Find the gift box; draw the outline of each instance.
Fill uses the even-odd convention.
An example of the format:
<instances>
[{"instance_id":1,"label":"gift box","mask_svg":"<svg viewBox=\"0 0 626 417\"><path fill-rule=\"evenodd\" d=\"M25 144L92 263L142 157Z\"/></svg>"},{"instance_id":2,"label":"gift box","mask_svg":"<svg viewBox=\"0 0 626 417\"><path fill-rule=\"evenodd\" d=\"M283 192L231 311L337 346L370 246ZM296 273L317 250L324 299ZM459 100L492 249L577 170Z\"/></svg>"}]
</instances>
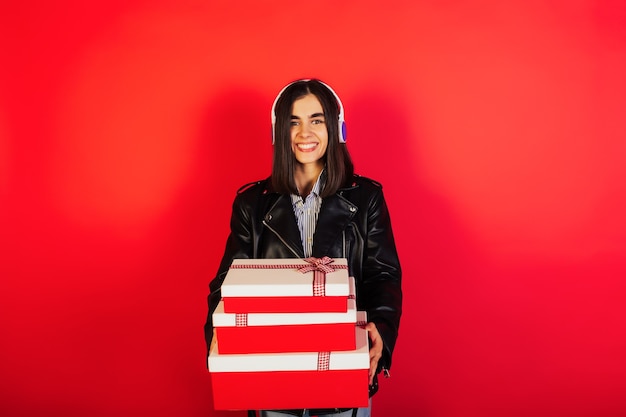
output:
<instances>
[{"instance_id":1,"label":"gift box","mask_svg":"<svg viewBox=\"0 0 626 417\"><path fill-rule=\"evenodd\" d=\"M367 332L362 326L365 322L365 312L357 312L358 325L354 325L354 335L356 342L356 349L349 351L281 353L269 354L221 354L220 349L220 339L214 336L208 359L208 367L211 374L215 410L279 409L368 407L369 394L368 388L369 358L369 350Z\"/></svg>"},{"instance_id":2,"label":"gift box","mask_svg":"<svg viewBox=\"0 0 626 417\"><path fill-rule=\"evenodd\" d=\"M256 353L301 352L343 350L352 350L356 347L354 328L357 318L356 302L353 297L354 291L354 279L350 277L351 296L347 301L347 312L336 313L224 313L224 302L220 302L213 314L213 324L217 337L220 342L220 350L221 354Z\"/></svg>"},{"instance_id":3,"label":"gift box","mask_svg":"<svg viewBox=\"0 0 626 417\"><path fill-rule=\"evenodd\" d=\"M346 312L349 289L349 280L347 260L343 258L325 258L289 259L234 259L221 287L221 292L225 313L289 313L312 312Z\"/></svg>"}]
</instances>

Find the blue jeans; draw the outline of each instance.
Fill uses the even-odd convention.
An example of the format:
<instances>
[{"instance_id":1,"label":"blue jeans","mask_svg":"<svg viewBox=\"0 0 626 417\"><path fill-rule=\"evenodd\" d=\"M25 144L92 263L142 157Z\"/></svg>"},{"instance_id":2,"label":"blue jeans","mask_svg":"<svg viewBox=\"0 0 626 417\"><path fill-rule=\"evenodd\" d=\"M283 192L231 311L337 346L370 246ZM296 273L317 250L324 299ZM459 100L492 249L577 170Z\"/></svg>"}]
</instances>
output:
<instances>
[{"instance_id":1,"label":"blue jeans","mask_svg":"<svg viewBox=\"0 0 626 417\"><path fill-rule=\"evenodd\" d=\"M294 417L287 414L275 411L261 410L259 415L262 417ZM357 417L371 417L371 398L370 403L367 408L359 408L357 412ZM354 411L350 410L344 412L324 415L323 417L352 417ZM305 410L303 417L311 417L309 410Z\"/></svg>"}]
</instances>

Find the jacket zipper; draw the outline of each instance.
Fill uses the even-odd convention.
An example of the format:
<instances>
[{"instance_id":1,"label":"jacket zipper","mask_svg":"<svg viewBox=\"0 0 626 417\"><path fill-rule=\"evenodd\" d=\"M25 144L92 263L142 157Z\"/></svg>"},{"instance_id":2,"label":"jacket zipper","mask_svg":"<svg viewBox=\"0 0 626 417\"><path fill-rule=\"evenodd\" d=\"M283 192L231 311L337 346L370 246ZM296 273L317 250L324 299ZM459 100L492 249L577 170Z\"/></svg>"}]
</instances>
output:
<instances>
[{"instance_id":1,"label":"jacket zipper","mask_svg":"<svg viewBox=\"0 0 626 417\"><path fill-rule=\"evenodd\" d=\"M286 242L279 233L272 228L264 219L262 223L279 238L284 245L299 259L301 259L301 258L295 249Z\"/></svg>"}]
</instances>

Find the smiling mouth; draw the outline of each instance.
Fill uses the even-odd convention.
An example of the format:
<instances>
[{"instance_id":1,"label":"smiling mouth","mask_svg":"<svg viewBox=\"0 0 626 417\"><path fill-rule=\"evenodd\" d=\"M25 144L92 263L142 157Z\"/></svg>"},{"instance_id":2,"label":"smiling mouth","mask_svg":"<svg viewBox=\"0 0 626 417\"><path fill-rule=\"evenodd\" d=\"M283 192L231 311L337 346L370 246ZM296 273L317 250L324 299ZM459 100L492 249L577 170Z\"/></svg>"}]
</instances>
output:
<instances>
[{"instance_id":1,"label":"smiling mouth","mask_svg":"<svg viewBox=\"0 0 626 417\"><path fill-rule=\"evenodd\" d=\"M298 144L296 145L298 149L304 151L308 151L313 149L317 147L318 144L316 143L301 143L303 144Z\"/></svg>"}]
</instances>

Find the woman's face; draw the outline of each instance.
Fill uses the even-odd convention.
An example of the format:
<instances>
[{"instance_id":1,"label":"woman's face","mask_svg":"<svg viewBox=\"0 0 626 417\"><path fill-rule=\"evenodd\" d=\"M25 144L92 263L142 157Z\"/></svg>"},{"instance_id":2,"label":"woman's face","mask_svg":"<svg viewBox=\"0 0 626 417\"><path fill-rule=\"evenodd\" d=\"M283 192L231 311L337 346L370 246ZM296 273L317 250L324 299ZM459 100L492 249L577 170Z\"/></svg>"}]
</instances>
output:
<instances>
[{"instance_id":1,"label":"woman's face","mask_svg":"<svg viewBox=\"0 0 626 417\"><path fill-rule=\"evenodd\" d=\"M291 139L291 147L297 161L303 165L307 165L311 164L319 168L323 167L323 157L326 151L328 144L328 134L325 117L323 111L322 105L315 95L309 94L294 101L292 108L290 125Z\"/></svg>"}]
</instances>

